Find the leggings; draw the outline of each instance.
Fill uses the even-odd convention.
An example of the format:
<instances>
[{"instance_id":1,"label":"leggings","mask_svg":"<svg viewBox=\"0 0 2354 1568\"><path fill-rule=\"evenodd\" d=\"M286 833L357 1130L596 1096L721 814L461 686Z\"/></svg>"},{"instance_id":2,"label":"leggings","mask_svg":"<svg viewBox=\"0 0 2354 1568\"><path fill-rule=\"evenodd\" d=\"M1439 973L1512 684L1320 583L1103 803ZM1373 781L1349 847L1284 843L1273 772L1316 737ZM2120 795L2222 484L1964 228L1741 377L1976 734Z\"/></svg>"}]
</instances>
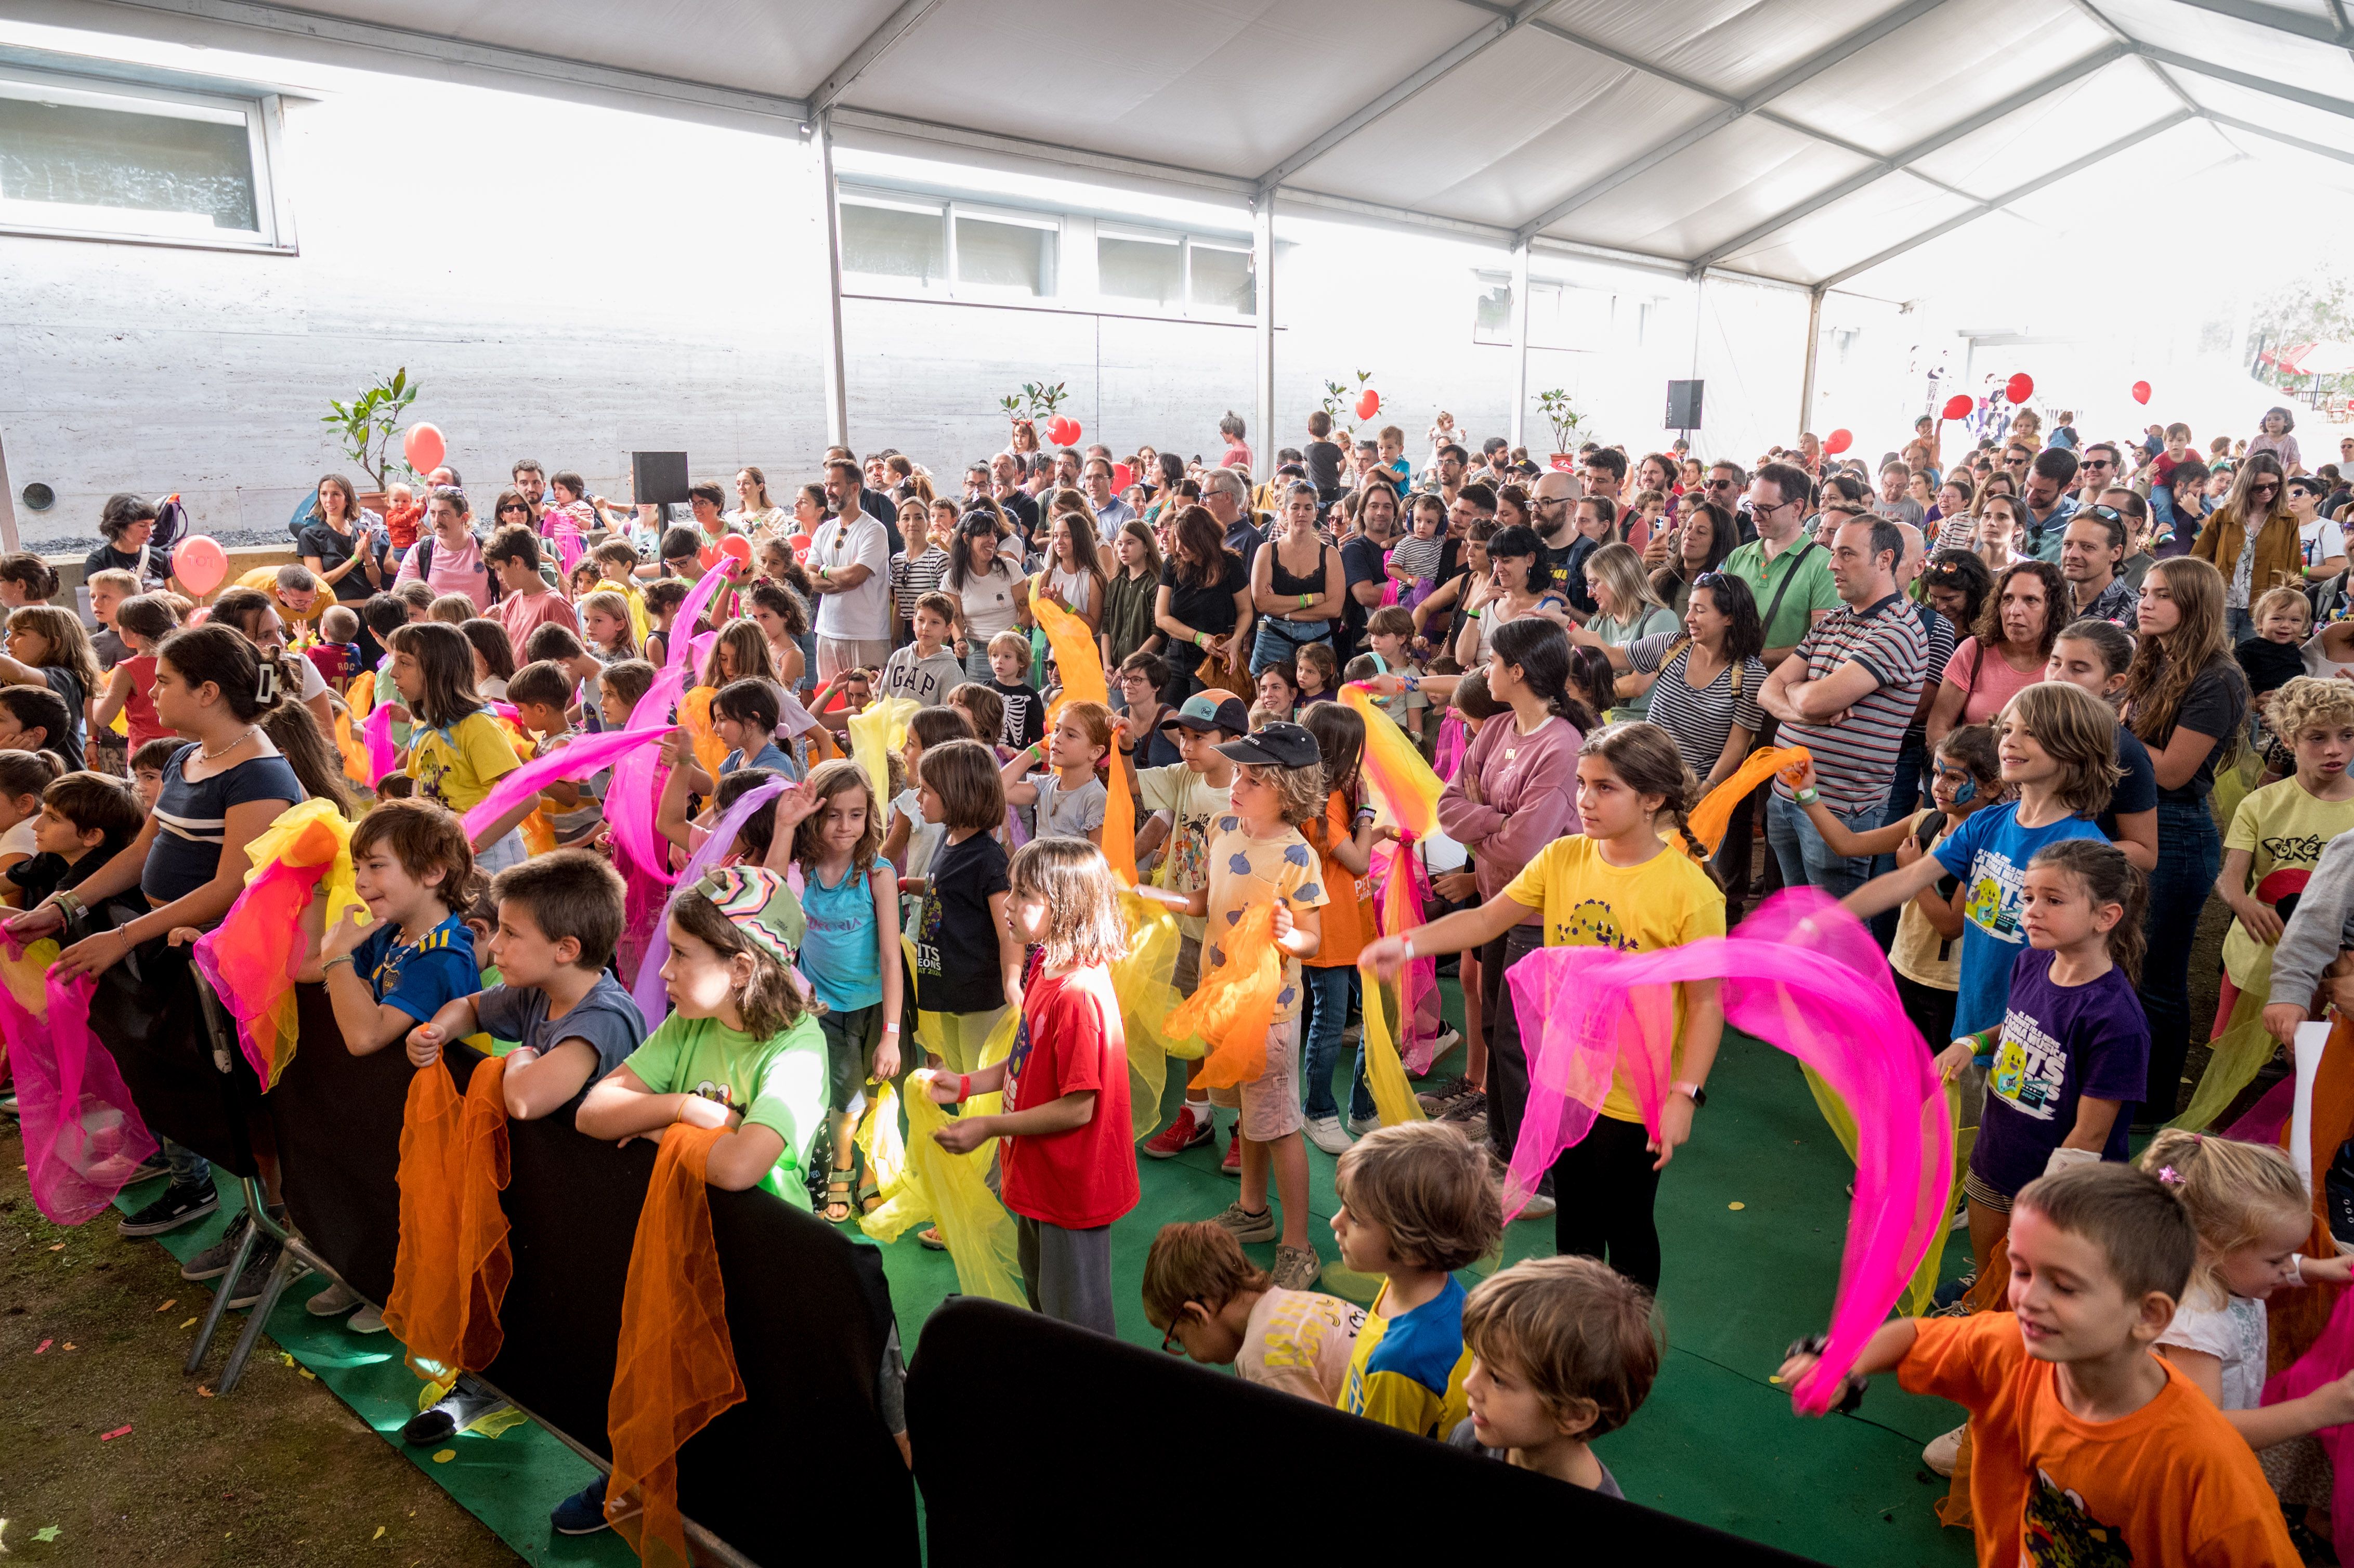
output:
<instances>
[{"instance_id":1,"label":"leggings","mask_svg":"<svg viewBox=\"0 0 2354 1568\"><path fill-rule=\"evenodd\" d=\"M1657 1293L1662 1257L1653 1209L1659 1181L1645 1125L1598 1115L1585 1139L1564 1150L1552 1166L1557 1254L1598 1257L1648 1290Z\"/></svg>"},{"instance_id":2,"label":"leggings","mask_svg":"<svg viewBox=\"0 0 2354 1568\"><path fill-rule=\"evenodd\" d=\"M1526 1111L1529 1094L1529 1070L1518 1014L1504 980L1509 968L1543 945L1543 927L1523 924L1480 950L1483 1003L1490 1028L1486 1089L1489 1143L1493 1153L1508 1163L1513 1153ZM1562 1194L1556 1186L1553 1194L1557 1202Z\"/></svg>"},{"instance_id":3,"label":"leggings","mask_svg":"<svg viewBox=\"0 0 2354 1568\"><path fill-rule=\"evenodd\" d=\"M2151 1038L2147 1090L2136 1121L2164 1122L2175 1116L2191 1028L2187 969L2201 914L2221 866L2221 842L2208 802L2202 799L2187 801L2160 800L2158 809L2158 841L2166 849L2151 879L2145 929L2147 946L2139 993L2147 1019Z\"/></svg>"}]
</instances>

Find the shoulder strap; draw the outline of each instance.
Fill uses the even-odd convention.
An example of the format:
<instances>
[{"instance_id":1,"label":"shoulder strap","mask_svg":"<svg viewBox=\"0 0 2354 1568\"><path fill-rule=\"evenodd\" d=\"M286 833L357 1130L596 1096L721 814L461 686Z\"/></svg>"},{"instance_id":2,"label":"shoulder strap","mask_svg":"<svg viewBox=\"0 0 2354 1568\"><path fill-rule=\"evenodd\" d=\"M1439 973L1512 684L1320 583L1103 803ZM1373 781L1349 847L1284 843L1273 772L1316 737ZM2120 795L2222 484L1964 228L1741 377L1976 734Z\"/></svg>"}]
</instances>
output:
<instances>
[{"instance_id":1,"label":"shoulder strap","mask_svg":"<svg viewBox=\"0 0 2354 1568\"><path fill-rule=\"evenodd\" d=\"M1817 547L1817 542L1808 536L1796 551L1791 552L1791 563L1771 599L1761 625L1769 629L1791 585L1798 563L1810 551ZM1761 563L1770 567L1770 563L1763 563L1761 548Z\"/></svg>"}]
</instances>

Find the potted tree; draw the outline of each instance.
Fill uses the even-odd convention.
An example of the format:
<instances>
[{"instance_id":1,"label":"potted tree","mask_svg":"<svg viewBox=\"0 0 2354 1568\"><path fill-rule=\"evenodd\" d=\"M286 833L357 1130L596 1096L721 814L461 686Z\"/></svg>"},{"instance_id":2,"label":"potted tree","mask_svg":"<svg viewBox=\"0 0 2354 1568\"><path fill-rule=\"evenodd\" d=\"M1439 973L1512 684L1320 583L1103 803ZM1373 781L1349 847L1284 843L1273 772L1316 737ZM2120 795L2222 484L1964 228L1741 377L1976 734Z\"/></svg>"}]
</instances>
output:
<instances>
[{"instance_id":1,"label":"potted tree","mask_svg":"<svg viewBox=\"0 0 2354 1568\"><path fill-rule=\"evenodd\" d=\"M1557 388L1541 393L1538 397L1541 410L1553 429L1554 450L1550 453L1549 464L1553 469L1567 471L1575 468L1575 454L1568 450L1580 433L1583 417L1575 408L1569 392Z\"/></svg>"},{"instance_id":2,"label":"potted tree","mask_svg":"<svg viewBox=\"0 0 2354 1568\"><path fill-rule=\"evenodd\" d=\"M331 413L321 420L334 427L347 458L366 475L374 489L357 498L361 506L382 513L390 510L387 492L390 474L397 470L414 478L405 460L397 460L389 448L406 410L419 395L419 385L408 381L404 366L391 377L368 387L349 403L330 399Z\"/></svg>"},{"instance_id":3,"label":"potted tree","mask_svg":"<svg viewBox=\"0 0 2354 1568\"><path fill-rule=\"evenodd\" d=\"M1356 385L1353 388L1342 382L1329 380L1325 382L1325 395L1320 403L1320 409L1333 420L1338 439L1345 445L1354 440L1353 419L1373 417L1365 411L1366 385L1373 377L1373 372L1361 370L1354 373Z\"/></svg>"}]
</instances>

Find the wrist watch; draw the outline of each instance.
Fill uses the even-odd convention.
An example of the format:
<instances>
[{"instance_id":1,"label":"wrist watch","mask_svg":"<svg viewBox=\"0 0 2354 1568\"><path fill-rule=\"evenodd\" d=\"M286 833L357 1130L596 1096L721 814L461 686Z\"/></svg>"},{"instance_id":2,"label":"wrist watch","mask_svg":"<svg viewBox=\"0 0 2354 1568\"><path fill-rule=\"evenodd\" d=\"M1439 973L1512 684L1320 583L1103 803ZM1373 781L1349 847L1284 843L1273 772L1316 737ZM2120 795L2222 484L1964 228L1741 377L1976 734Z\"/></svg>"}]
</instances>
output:
<instances>
[{"instance_id":1,"label":"wrist watch","mask_svg":"<svg viewBox=\"0 0 2354 1568\"><path fill-rule=\"evenodd\" d=\"M1696 1082L1680 1081L1671 1084L1671 1092L1683 1094L1693 1101L1695 1107L1704 1106L1705 1102L1705 1086Z\"/></svg>"}]
</instances>

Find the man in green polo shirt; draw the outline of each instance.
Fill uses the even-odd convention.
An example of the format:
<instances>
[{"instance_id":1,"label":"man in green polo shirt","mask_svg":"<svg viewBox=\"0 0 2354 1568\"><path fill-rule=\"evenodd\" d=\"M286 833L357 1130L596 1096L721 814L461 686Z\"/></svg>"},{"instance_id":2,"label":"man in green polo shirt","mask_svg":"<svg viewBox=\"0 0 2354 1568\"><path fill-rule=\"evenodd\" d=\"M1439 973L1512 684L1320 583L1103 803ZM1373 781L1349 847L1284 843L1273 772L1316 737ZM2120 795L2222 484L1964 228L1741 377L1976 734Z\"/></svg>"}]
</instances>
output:
<instances>
[{"instance_id":1,"label":"man in green polo shirt","mask_svg":"<svg viewBox=\"0 0 2354 1568\"><path fill-rule=\"evenodd\" d=\"M1812 486L1804 471L1793 465L1776 461L1760 469L1751 482L1751 514L1759 537L1733 550L1720 569L1747 582L1765 623L1766 649L1762 658L1769 673L1786 659L1815 624L1841 605L1829 568L1829 553L1803 533L1803 522L1810 507Z\"/></svg>"}]
</instances>

